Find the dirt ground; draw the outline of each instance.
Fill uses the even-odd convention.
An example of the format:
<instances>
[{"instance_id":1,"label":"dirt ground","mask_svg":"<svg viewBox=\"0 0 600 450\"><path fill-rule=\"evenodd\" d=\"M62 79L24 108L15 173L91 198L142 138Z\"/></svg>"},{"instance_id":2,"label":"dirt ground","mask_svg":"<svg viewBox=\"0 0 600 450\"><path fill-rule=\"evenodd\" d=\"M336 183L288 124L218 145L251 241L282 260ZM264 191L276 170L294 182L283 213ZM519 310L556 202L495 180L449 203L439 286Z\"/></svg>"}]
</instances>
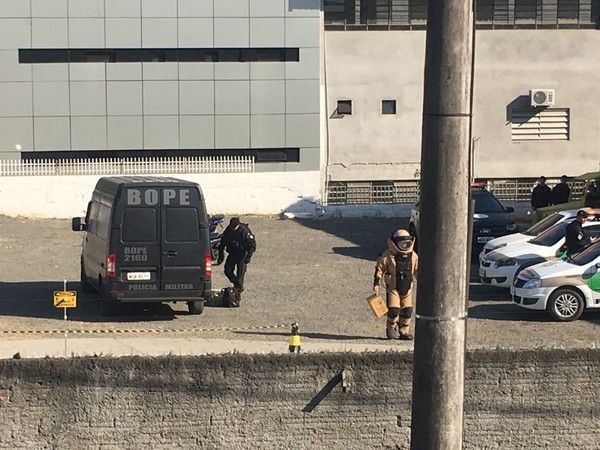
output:
<instances>
[{"instance_id":1,"label":"dirt ground","mask_svg":"<svg viewBox=\"0 0 600 450\"><path fill-rule=\"evenodd\" d=\"M406 226L406 219L321 219L283 220L273 217L242 217L250 226L257 238L258 249L249 266L242 306L237 309L207 306L201 316L188 315L185 303L154 305L127 305L121 309L120 316L106 319L99 315L98 295L78 293L78 308L69 309L66 323L61 310L53 307L53 290L63 290L63 280L67 280L67 290L80 290L78 281L82 234L71 231L69 220L15 218L0 215L0 339L16 339L58 336L66 328L81 337L106 333L122 333L129 337L149 334L165 336L267 340L288 339L291 322L299 322L302 339L348 342L387 342L384 338L385 319L375 319L364 300L370 293L375 261L379 253L384 250L386 237L399 226ZM587 312L578 322L564 324L551 322L546 314L522 310L511 304L509 292L480 285L473 277L469 294L468 347L590 346L600 344L597 338L600 313ZM228 285L221 266L214 269L213 285L217 289ZM389 342L389 345L413 345L405 342ZM471 267L471 274L476 277L476 267Z\"/></svg>"}]
</instances>

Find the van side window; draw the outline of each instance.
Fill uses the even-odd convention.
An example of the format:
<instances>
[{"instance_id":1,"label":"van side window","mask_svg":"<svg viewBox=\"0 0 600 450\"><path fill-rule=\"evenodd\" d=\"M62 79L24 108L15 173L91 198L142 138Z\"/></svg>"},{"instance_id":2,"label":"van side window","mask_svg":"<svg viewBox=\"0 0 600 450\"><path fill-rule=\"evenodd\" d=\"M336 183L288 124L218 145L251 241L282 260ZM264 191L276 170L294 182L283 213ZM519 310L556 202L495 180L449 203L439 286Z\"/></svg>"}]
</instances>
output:
<instances>
[{"instance_id":1,"label":"van side window","mask_svg":"<svg viewBox=\"0 0 600 450\"><path fill-rule=\"evenodd\" d=\"M84 218L84 223L88 224L89 222L90 214L90 210L93 203L92 201L89 201L86 210L85 220Z\"/></svg>"},{"instance_id":2,"label":"van side window","mask_svg":"<svg viewBox=\"0 0 600 450\"><path fill-rule=\"evenodd\" d=\"M122 234L121 239L123 243L144 242L156 242L157 231L156 228L156 210L153 208L125 208L123 213Z\"/></svg>"},{"instance_id":3,"label":"van side window","mask_svg":"<svg viewBox=\"0 0 600 450\"><path fill-rule=\"evenodd\" d=\"M97 235L97 221L100 207L99 203L95 202L91 202L87 219L87 231L92 234Z\"/></svg>"},{"instance_id":4,"label":"van side window","mask_svg":"<svg viewBox=\"0 0 600 450\"><path fill-rule=\"evenodd\" d=\"M199 242L199 233L198 212L196 208L166 208L166 242Z\"/></svg>"},{"instance_id":5,"label":"van side window","mask_svg":"<svg viewBox=\"0 0 600 450\"><path fill-rule=\"evenodd\" d=\"M99 208L98 215L96 223L96 235L107 240L108 240L110 227L111 227L111 209L107 206L101 204Z\"/></svg>"}]
</instances>

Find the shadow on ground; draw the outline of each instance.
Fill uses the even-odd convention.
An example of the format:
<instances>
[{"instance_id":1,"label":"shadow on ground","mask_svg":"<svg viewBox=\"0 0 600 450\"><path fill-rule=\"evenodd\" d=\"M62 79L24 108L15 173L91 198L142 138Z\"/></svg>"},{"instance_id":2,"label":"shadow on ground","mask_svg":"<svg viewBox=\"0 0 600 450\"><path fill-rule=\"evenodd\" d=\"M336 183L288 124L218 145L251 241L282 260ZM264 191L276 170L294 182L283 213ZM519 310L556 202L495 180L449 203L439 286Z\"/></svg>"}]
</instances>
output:
<instances>
[{"instance_id":1,"label":"shadow on ground","mask_svg":"<svg viewBox=\"0 0 600 450\"><path fill-rule=\"evenodd\" d=\"M502 321L537 322L542 323L554 323L558 326L565 324L554 320L546 311L527 310L511 303L505 304L488 304L476 305L469 308L468 313L469 318L474 319L482 319ZM595 311L587 311L577 320L600 325L600 314Z\"/></svg>"},{"instance_id":2,"label":"shadow on ground","mask_svg":"<svg viewBox=\"0 0 600 450\"><path fill-rule=\"evenodd\" d=\"M63 308L53 307L53 291L64 291L63 281L41 281L39 282L0 282L0 316L12 316L63 320ZM118 315L114 317L104 317L100 315L100 308L99 295L93 293L89 294L81 292L79 283L67 285L67 290L77 290L77 308L67 308L68 319L90 322L136 322L161 320L166 321L175 319L176 315L183 314L187 316L187 312L175 312L168 304L158 303L135 303L119 305Z\"/></svg>"},{"instance_id":3,"label":"shadow on ground","mask_svg":"<svg viewBox=\"0 0 600 450\"><path fill-rule=\"evenodd\" d=\"M306 219L296 218L296 222L306 227L333 235L348 241L348 245L343 247L339 246L331 249L334 253L354 258L375 261L381 252L387 248L386 240L393 232L399 228L406 228L408 225L408 219L404 218L346 218Z\"/></svg>"},{"instance_id":4,"label":"shadow on ground","mask_svg":"<svg viewBox=\"0 0 600 450\"><path fill-rule=\"evenodd\" d=\"M301 332L300 334L302 338L343 341L368 340L389 341L385 338L374 336L363 336L349 335L337 334L315 333L307 333ZM290 332L271 332L249 331L238 331L240 330L232 332L236 334L260 336L279 336L290 337Z\"/></svg>"},{"instance_id":5,"label":"shadow on ground","mask_svg":"<svg viewBox=\"0 0 600 450\"><path fill-rule=\"evenodd\" d=\"M469 301L499 301L512 302L512 298L510 293L508 289L497 288L484 285L477 283L470 283L469 288Z\"/></svg>"},{"instance_id":6,"label":"shadow on ground","mask_svg":"<svg viewBox=\"0 0 600 450\"><path fill-rule=\"evenodd\" d=\"M468 317L471 319L482 319L504 321L540 322L550 322L551 320L548 314L544 312L532 311L522 309L511 303L507 303L505 304L490 304L476 305L469 308L468 313Z\"/></svg>"}]
</instances>

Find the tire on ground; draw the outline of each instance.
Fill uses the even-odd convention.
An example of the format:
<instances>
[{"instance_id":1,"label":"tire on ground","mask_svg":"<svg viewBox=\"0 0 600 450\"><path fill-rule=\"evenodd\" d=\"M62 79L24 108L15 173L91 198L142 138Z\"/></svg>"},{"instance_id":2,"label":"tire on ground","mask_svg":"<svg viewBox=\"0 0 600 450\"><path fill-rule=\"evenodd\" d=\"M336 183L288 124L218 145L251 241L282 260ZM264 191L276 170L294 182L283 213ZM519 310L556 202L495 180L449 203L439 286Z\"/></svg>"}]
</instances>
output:
<instances>
[{"instance_id":1,"label":"tire on ground","mask_svg":"<svg viewBox=\"0 0 600 450\"><path fill-rule=\"evenodd\" d=\"M585 308L585 301L583 295L578 290L571 288L559 288L550 295L547 306L547 311L555 320L563 322L569 322L577 320L581 315Z\"/></svg>"},{"instance_id":2,"label":"tire on ground","mask_svg":"<svg viewBox=\"0 0 600 450\"><path fill-rule=\"evenodd\" d=\"M187 302L189 313L195 315L201 315L204 309L204 301L190 301L188 302Z\"/></svg>"}]
</instances>

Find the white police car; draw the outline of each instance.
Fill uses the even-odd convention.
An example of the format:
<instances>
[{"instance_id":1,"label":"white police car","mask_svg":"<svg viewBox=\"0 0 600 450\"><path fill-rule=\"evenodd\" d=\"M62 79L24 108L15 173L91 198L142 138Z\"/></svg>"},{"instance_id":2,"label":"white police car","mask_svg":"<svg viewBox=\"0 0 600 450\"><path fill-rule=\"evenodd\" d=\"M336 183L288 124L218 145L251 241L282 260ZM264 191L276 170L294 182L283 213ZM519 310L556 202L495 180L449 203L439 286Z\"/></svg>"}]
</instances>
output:
<instances>
[{"instance_id":1,"label":"white police car","mask_svg":"<svg viewBox=\"0 0 600 450\"><path fill-rule=\"evenodd\" d=\"M523 308L541 311L545 310L556 320L564 322L577 320L585 309L600 309L600 242L595 242L570 259L547 262L535 265L525 269L519 273L511 287L513 303Z\"/></svg>"},{"instance_id":2,"label":"white police car","mask_svg":"<svg viewBox=\"0 0 600 450\"><path fill-rule=\"evenodd\" d=\"M515 243L527 241L537 236L551 227L557 224L565 221L569 221L575 218L578 209L571 209L553 213L539 221L523 232L510 234L493 239L485 244L479 256L480 263L485 255L491 252ZM598 213L592 208L581 208L587 211L590 216L594 216Z\"/></svg>"},{"instance_id":3,"label":"white police car","mask_svg":"<svg viewBox=\"0 0 600 450\"><path fill-rule=\"evenodd\" d=\"M531 240L512 244L489 253L480 260L479 275L482 283L497 287L510 288L516 274L522 269L539 263L558 258L563 252L562 247L565 240L565 230L570 221L564 221L555 225ZM586 232L591 238L600 236L600 221L586 221L582 226L586 228Z\"/></svg>"}]
</instances>

